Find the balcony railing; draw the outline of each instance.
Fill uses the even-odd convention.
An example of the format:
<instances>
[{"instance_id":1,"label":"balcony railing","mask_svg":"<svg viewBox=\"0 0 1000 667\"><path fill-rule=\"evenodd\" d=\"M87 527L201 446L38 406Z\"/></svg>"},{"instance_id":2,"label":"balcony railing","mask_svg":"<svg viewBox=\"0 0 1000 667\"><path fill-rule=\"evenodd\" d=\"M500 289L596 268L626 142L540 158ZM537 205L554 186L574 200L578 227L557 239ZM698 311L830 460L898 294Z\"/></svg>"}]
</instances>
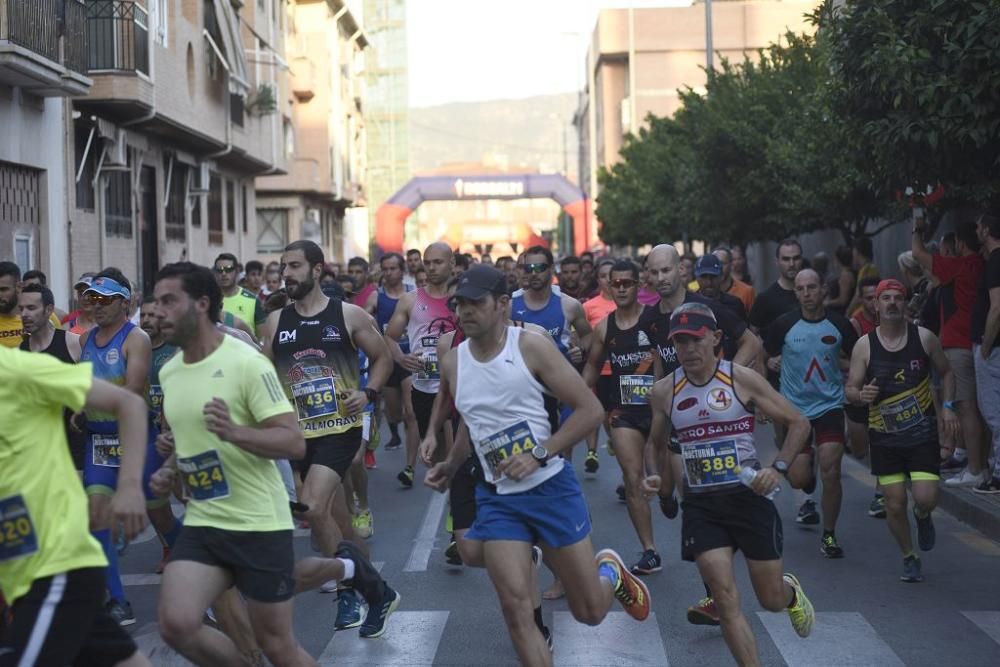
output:
<instances>
[{"instance_id":1,"label":"balcony railing","mask_svg":"<svg viewBox=\"0 0 1000 667\"><path fill-rule=\"evenodd\" d=\"M63 54L64 66L71 70L85 75L88 70L87 41L87 25L86 21L87 9L83 0L66 0L65 6ZM60 0L50 0L55 3Z\"/></svg>"},{"instance_id":2,"label":"balcony railing","mask_svg":"<svg viewBox=\"0 0 1000 667\"><path fill-rule=\"evenodd\" d=\"M0 0L0 41L7 41L44 57L55 63L62 63L71 70L81 73L86 73L85 53L86 49L85 14L86 8L82 0ZM59 54L61 38L63 43L63 55Z\"/></svg>"},{"instance_id":3,"label":"balcony railing","mask_svg":"<svg viewBox=\"0 0 1000 667\"><path fill-rule=\"evenodd\" d=\"M94 0L87 5L88 67L91 72L105 70L139 72L149 75L149 43L147 10L133 0Z\"/></svg>"}]
</instances>

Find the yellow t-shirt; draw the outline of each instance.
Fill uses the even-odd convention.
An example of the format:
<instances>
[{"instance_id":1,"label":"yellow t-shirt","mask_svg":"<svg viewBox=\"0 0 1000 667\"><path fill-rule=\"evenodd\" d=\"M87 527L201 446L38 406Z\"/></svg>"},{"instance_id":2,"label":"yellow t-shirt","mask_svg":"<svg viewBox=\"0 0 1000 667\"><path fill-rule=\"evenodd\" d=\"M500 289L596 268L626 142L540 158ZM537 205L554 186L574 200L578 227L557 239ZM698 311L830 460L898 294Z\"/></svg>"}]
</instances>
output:
<instances>
[{"instance_id":1,"label":"yellow t-shirt","mask_svg":"<svg viewBox=\"0 0 1000 667\"><path fill-rule=\"evenodd\" d=\"M66 440L63 418L63 406L75 411L82 409L92 383L92 369L89 363L65 364L48 355L11 350L0 346L0 472L0 589L10 604L28 592L34 580L74 570L108 565L101 547L89 532L88 500L73 465Z\"/></svg>"},{"instance_id":2,"label":"yellow t-shirt","mask_svg":"<svg viewBox=\"0 0 1000 667\"><path fill-rule=\"evenodd\" d=\"M258 327L266 320L267 315L259 299L251 292L242 288L234 296L224 296L223 305L223 310L241 319L253 330L256 336Z\"/></svg>"},{"instance_id":3,"label":"yellow t-shirt","mask_svg":"<svg viewBox=\"0 0 1000 667\"><path fill-rule=\"evenodd\" d=\"M9 314L0 314L0 346L11 348L16 348L20 346L23 334L23 328L20 316L16 313ZM49 319L55 328L61 328L61 323L57 317L53 314Z\"/></svg>"},{"instance_id":4,"label":"yellow t-shirt","mask_svg":"<svg viewBox=\"0 0 1000 667\"><path fill-rule=\"evenodd\" d=\"M227 404L233 423L254 426L271 417L292 411L271 362L251 347L229 336L225 336L220 346L206 358L194 364L184 364L182 353L178 353L161 368L160 375L164 415L174 434L180 475L191 497L184 520L185 526L200 526L236 531L266 532L293 529L288 495L274 461L257 456L233 444L221 440L205 428L204 405L214 398L220 398Z\"/></svg>"}]
</instances>

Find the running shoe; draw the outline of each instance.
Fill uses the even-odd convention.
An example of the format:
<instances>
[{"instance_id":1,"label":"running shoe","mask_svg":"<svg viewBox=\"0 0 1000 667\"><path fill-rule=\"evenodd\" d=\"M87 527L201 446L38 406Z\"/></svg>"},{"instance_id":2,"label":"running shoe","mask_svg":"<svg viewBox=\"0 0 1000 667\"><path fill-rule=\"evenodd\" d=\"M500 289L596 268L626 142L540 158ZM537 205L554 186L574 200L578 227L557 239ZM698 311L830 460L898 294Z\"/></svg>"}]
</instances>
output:
<instances>
[{"instance_id":1,"label":"running shoe","mask_svg":"<svg viewBox=\"0 0 1000 667\"><path fill-rule=\"evenodd\" d=\"M973 492L981 494L1000 494L1000 478L996 477L991 478L974 487Z\"/></svg>"},{"instance_id":2,"label":"running shoe","mask_svg":"<svg viewBox=\"0 0 1000 667\"><path fill-rule=\"evenodd\" d=\"M821 540L821 553L827 558L834 559L843 558L844 552L833 533L825 533Z\"/></svg>"},{"instance_id":3,"label":"running shoe","mask_svg":"<svg viewBox=\"0 0 1000 667\"><path fill-rule=\"evenodd\" d=\"M814 525L819 523L820 519L818 512L816 510L815 502L811 500L806 500L801 506L796 519L797 523L805 525Z\"/></svg>"},{"instance_id":4,"label":"running shoe","mask_svg":"<svg viewBox=\"0 0 1000 667\"><path fill-rule=\"evenodd\" d=\"M366 449L364 456L364 464L367 469L376 469L377 467L374 451L370 449Z\"/></svg>"},{"instance_id":5,"label":"running shoe","mask_svg":"<svg viewBox=\"0 0 1000 667\"><path fill-rule=\"evenodd\" d=\"M359 636L362 638L375 639L385 634L387 627L387 621L389 617L398 607L402 599L401 595L382 581L383 591L379 604L369 606L369 610L359 630Z\"/></svg>"},{"instance_id":6,"label":"running shoe","mask_svg":"<svg viewBox=\"0 0 1000 667\"><path fill-rule=\"evenodd\" d=\"M457 542L453 539L452 539L445 551L446 563L455 566L461 566L463 563L457 546Z\"/></svg>"},{"instance_id":7,"label":"running shoe","mask_svg":"<svg viewBox=\"0 0 1000 667\"><path fill-rule=\"evenodd\" d=\"M868 515L873 518L885 519L886 517L885 497L881 494L875 494L870 504L868 511Z\"/></svg>"},{"instance_id":8,"label":"running shoe","mask_svg":"<svg viewBox=\"0 0 1000 667\"><path fill-rule=\"evenodd\" d=\"M338 592L339 588L339 580L333 579L322 584L318 590L319 593L327 594L332 593Z\"/></svg>"},{"instance_id":9,"label":"running shoe","mask_svg":"<svg viewBox=\"0 0 1000 667\"><path fill-rule=\"evenodd\" d=\"M349 588L339 590L337 601L337 613L334 628L337 631L358 627L362 624L362 612L363 600L360 594L353 589Z\"/></svg>"},{"instance_id":10,"label":"running shoe","mask_svg":"<svg viewBox=\"0 0 1000 667\"><path fill-rule=\"evenodd\" d=\"M959 474L944 481L944 485L948 487L974 487L982 483L987 480L987 475L985 470L978 474L974 474L969 472L968 468L964 468Z\"/></svg>"},{"instance_id":11,"label":"running shoe","mask_svg":"<svg viewBox=\"0 0 1000 667\"><path fill-rule=\"evenodd\" d=\"M387 451L393 451L402 448L402 442L398 435L392 435L390 441L385 445L384 449Z\"/></svg>"},{"instance_id":12,"label":"running shoe","mask_svg":"<svg viewBox=\"0 0 1000 667\"><path fill-rule=\"evenodd\" d=\"M673 519L678 515L679 508L679 504L675 497L673 495L669 496L659 496L659 504L661 511L666 518Z\"/></svg>"},{"instance_id":13,"label":"running shoe","mask_svg":"<svg viewBox=\"0 0 1000 667\"><path fill-rule=\"evenodd\" d=\"M136 623L136 618L129 602L111 599L106 606L106 612L118 625L123 627L132 625Z\"/></svg>"},{"instance_id":14,"label":"running shoe","mask_svg":"<svg viewBox=\"0 0 1000 667\"><path fill-rule=\"evenodd\" d=\"M617 581L614 587L614 596L630 616L639 621L645 620L649 616L651 602L648 589L640 579L628 571L620 556L613 549L603 549L594 555L599 567L606 565L614 570Z\"/></svg>"},{"instance_id":15,"label":"running shoe","mask_svg":"<svg viewBox=\"0 0 1000 667\"><path fill-rule=\"evenodd\" d=\"M965 468L967 462L965 459L961 460L957 459L953 454L941 462L940 467L940 473L950 473L957 472Z\"/></svg>"},{"instance_id":16,"label":"running shoe","mask_svg":"<svg viewBox=\"0 0 1000 667\"><path fill-rule=\"evenodd\" d=\"M648 575L662 570L662 560L660 556L655 550L650 549L642 552L640 558L630 569L631 573L638 575Z\"/></svg>"},{"instance_id":17,"label":"running shoe","mask_svg":"<svg viewBox=\"0 0 1000 667\"><path fill-rule=\"evenodd\" d=\"M619 502L623 503L627 502L626 497L626 493L625 489L624 484L619 484L616 488L616 494L618 498Z\"/></svg>"},{"instance_id":18,"label":"running shoe","mask_svg":"<svg viewBox=\"0 0 1000 667\"><path fill-rule=\"evenodd\" d=\"M585 469L585 472L593 474L598 472L599 468L599 459L596 450L589 450L586 456L584 465Z\"/></svg>"},{"instance_id":19,"label":"running shoe","mask_svg":"<svg viewBox=\"0 0 1000 667\"><path fill-rule=\"evenodd\" d=\"M704 597L695 605L688 608L687 613L687 619L690 624L696 625L719 626L720 622L719 614L713 598L709 597Z\"/></svg>"},{"instance_id":20,"label":"running shoe","mask_svg":"<svg viewBox=\"0 0 1000 667\"><path fill-rule=\"evenodd\" d=\"M923 581L920 558L913 554L903 559L903 572L900 577L900 580L907 583L918 583Z\"/></svg>"},{"instance_id":21,"label":"running shoe","mask_svg":"<svg viewBox=\"0 0 1000 667\"><path fill-rule=\"evenodd\" d=\"M414 481L414 469L410 466L406 466L397 476L397 478L402 485L407 488L412 488Z\"/></svg>"},{"instance_id":22,"label":"running shoe","mask_svg":"<svg viewBox=\"0 0 1000 667\"><path fill-rule=\"evenodd\" d=\"M158 564L154 570L155 574L163 574L165 567L169 560L170 554L170 549L166 546L162 546L162 555L161 560Z\"/></svg>"},{"instance_id":23,"label":"running shoe","mask_svg":"<svg viewBox=\"0 0 1000 667\"><path fill-rule=\"evenodd\" d=\"M922 518L918 516L916 507L913 507L913 514L916 521L918 544L921 551L929 551L934 548L936 541L936 531L931 512Z\"/></svg>"},{"instance_id":24,"label":"running shoe","mask_svg":"<svg viewBox=\"0 0 1000 667\"><path fill-rule=\"evenodd\" d=\"M805 594L801 585L794 575L785 572L783 579L794 589L796 598L795 604L787 609L793 628L798 635L803 638L807 637L811 634L815 621L815 614L813 606Z\"/></svg>"},{"instance_id":25,"label":"running shoe","mask_svg":"<svg viewBox=\"0 0 1000 667\"><path fill-rule=\"evenodd\" d=\"M373 525L373 518L370 509L366 509L356 514L352 517L352 525L359 537L363 539L367 539L373 536L374 532Z\"/></svg>"}]
</instances>

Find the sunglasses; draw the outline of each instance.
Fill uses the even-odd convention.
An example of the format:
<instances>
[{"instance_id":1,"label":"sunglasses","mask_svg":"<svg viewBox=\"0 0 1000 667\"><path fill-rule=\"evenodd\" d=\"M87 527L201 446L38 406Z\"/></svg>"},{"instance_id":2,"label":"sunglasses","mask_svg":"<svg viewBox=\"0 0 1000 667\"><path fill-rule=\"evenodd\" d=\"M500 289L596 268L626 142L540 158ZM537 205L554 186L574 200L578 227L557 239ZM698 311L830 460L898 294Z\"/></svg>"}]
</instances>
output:
<instances>
[{"instance_id":1,"label":"sunglasses","mask_svg":"<svg viewBox=\"0 0 1000 667\"><path fill-rule=\"evenodd\" d=\"M227 266L225 267L214 267L213 270L216 273L223 274L227 274L232 273L236 271L236 266Z\"/></svg>"},{"instance_id":2,"label":"sunglasses","mask_svg":"<svg viewBox=\"0 0 1000 667\"><path fill-rule=\"evenodd\" d=\"M547 263L541 262L543 263L532 263L523 265L526 272L531 273L541 273L549 269L550 265Z\"/></svg>"},{"instance_id":3,"label":"sunglasses","mask_svg":"<svg viewBox=\"0 0 1000 667\"><path fill-rule=\"evenodd\" d=\"M84 295L89 304L104 306L113 303L117 297L113 296L108 296L92 293Z\"/></svg>"},{"instance_id":4,"label":"sunglasses","mask_svg":"<svg viewBox=\"0 0 1000 667\"><path fill-rule=\"evenodd\" d=\"M613 288L631 288L637 284L637 281L633 279L617 279L619 280L614 280L610 283Z\"/></svg>"}]
</instances>

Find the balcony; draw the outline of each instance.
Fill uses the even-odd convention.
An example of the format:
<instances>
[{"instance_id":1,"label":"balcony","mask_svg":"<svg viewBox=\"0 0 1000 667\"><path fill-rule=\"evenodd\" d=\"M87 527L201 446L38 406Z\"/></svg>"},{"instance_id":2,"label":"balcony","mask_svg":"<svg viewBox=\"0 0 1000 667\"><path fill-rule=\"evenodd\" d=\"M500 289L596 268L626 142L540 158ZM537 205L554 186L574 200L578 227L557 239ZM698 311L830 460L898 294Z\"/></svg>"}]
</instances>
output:
<instances>
[{"instance_id":1,"label":"balcony","mask_svg":"<svg viewBox=\"0 0 1000 667\"><path fill-rule=\"evenodd\" d=\"M92 82L87 77L86 51L87 47L86 16L87 8L82 0L0 0L0 84L19 87L35 95L44 97L84 95Z\"/></svg>"}]
</instances>

